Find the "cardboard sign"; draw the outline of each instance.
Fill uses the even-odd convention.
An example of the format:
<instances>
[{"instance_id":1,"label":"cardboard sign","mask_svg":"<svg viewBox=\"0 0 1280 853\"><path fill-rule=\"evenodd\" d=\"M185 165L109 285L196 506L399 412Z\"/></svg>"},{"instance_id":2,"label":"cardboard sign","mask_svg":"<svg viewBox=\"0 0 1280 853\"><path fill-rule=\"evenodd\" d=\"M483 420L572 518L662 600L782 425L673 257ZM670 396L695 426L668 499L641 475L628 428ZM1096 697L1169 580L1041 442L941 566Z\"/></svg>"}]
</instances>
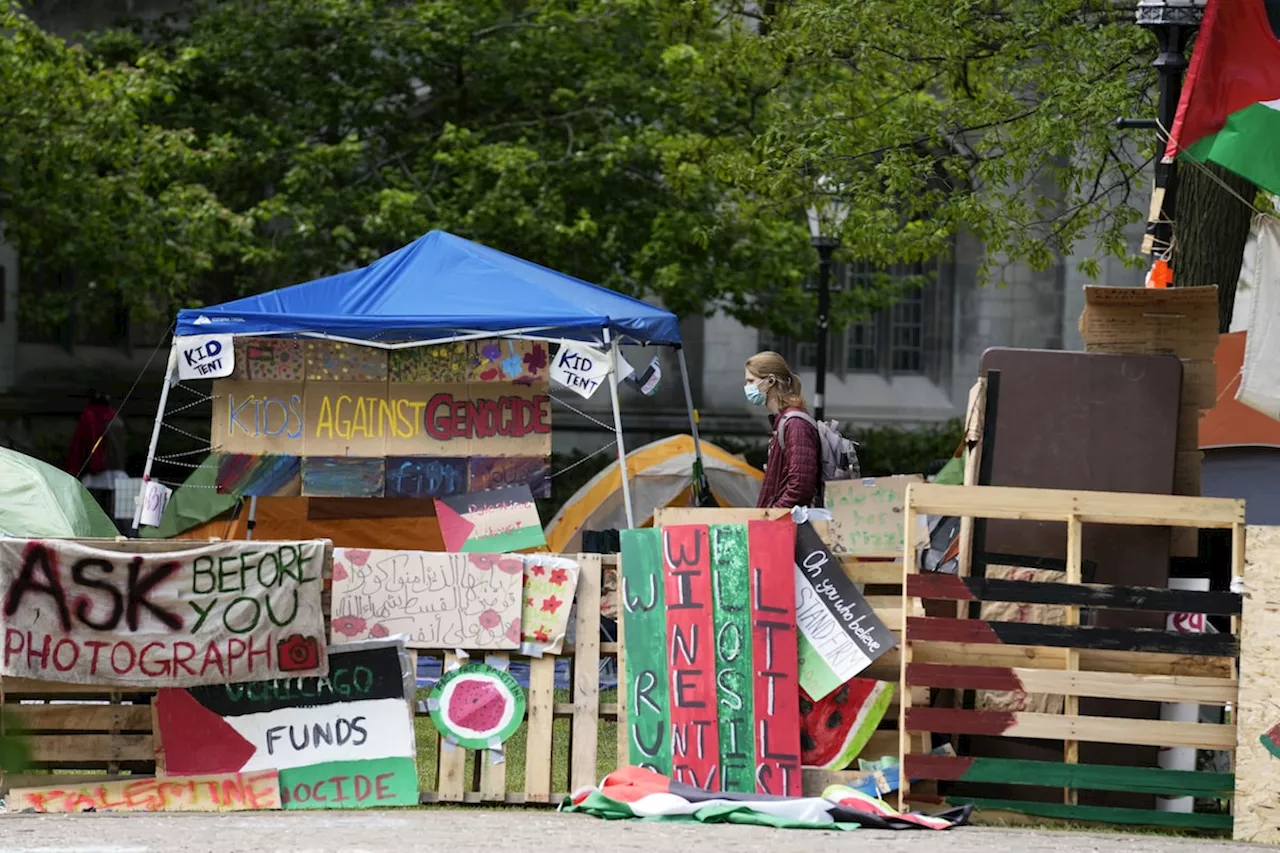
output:
<instances>
[{"instance_id":1,"label":"cardboard sign","mask_svg":"<svg viewBox=\"0 0 1280 853\"><path fill-rule=\"evenodd\" d=\"M10 812L66 813L119 811L128 812L158 811L169 812L224 812L281 809L281 791L276 770L262 770L251 773L223 773L194 776L172 776L159 779L151 777L45 787L12 789L7 796L7 805Z\"/></svg>"},{"instance_id":2,"label":"cardboard sign","mask_svg":"<svg viewBox=\"0 0 1280 853\"><path fill-rule=\"evenodd\" d=\"M506 485L525 484L539 497L548 494L547 462L551 448L550 364L545 343L524 341L475 341L392 351L330 341L235 338L234 355L238 367L213 386L211 444L220 457L235 459L220 481L247 495L350 497L441 497ZM381 464L338 461L346 459L391 460ZM431 460L421 472L411 460ZM300 461L288 466L280 457L293 457ZM244 461L268 456L267 464Z\"/></svg>"},{"instance_id":3,"label":"cardboard sign","mask_svg":"<svg viewBox=\"0 0 1280 853\"><path fill-rule=\"evenodd\" d=\"M415 742L411 707L415 684L411 660L401 637L329 647L327 677L288 678L267 682L160 690L155 701L158 732L168 772L187 774L246 772L264 769L278 770L281 799L285 809L357 808L418 805L418 785Z\"/></svg>"},{"instance_id":4,"label":"cardboard sign","mask_svg":"<svg viewBox=\"0 0 1280 853\"><path fill-rule=\"evenodd\" d=\"M609 355L584 344L563 341L555 357L550 378L584 398L589 398L596 393L611 369Z\"/></svg>"},{"instance_id":5,"label":"cardboard sign","mask_svg":"<svg viewBox=\"0 0 1280 853\"><path fill-rule=\"evenodd\" d=\"M137 686L150 688L273 679L281 676L320 675L327 673L321 588L327 542L320 540L293 542L225 541L188 549L156 552L133 550L150 544L136 540L98 547L72 540L0 539L0 592L3 596L4 651L0 675L69 683Z\"/></svg>"},{"instance_id":6,"label":"cardboard sign","mask_svg":"<svg viewBox=\"0 0 1280 853\"><path fill-rule=\"evenodd\" d=\"M180 380L223 378L232 375L235 368L235 352L232 335L202 335L181 337L175 339L175 345L178 349L177 371Z\"/></svg>"},{"instance_id":7,"label":"cardboard sign","mask_svg":"<svg viewBox=\"0 0 1280 853\"><path fill-rule=\"evenodd\" d=\"M521 654L537 657L547 654L559 654L562 649L580 569L576 562L566 558L535 554L524 556Z\"/></svg>"},{"instance_id":8,"label":"cardboard sign","mask_svg":"<svg viewBox=\"0 0 1280 853\"><path fill-rule=\"evenodd\" d=\"M826 484L825 506L832 514L830 529L837 552L859 556L902 557L904 549L904 510L906 487L913 482L924 482L920 475L897 475L897 476L856 480L831 481ZM928 532L922 516L919 529L913 532L913 547L922 547L927 541Z\"/></svg>"},{"instance_id":9,"label":"cardboard sign","mask_svg":"<svg viewBox=\"0 0 1280 853\"><path fill-rule=\"evenodd\" d=\"M406 634L408 648L429 649L499 650L520 648L523 563L519 555L450 554L415 551L334 549L331 631L334 643Z\"/></svg>"},{"instance_id":10,"label":"cardboard sign","mask_svg":"<svg viewBox=\"0 0 1280 853\"><path fill-rule=\"evenodd\" d=\"M796 593L796 623L799 630L800 684L815 702L833 692L895 646L898 640L890 629L879 619L808 522L796 527L795 575Z\"/></svg>"},{"instance_id":11,"label":"cardboard sign","mask_svg":"<svg viewBox=\"0 0 1280 853\"><path fill-rule=\"evenodd\" d=\"M526 484L504 488L436 499L435 504L441 532L447 550L451 552L484 553L504 553L542 546L546 541L532 493Z\"/></svg>"},{"instance_id":12,"label":"cardboard sign","mask_svg":"<svg viewBox=\"0 0 1280 853\"><path fill-rule=\"evenodd\" d=\"M627 677L629 762L707 790L799 796L801 790L800 733L794 586L794 524L787 520L751 522L747 525L694 525L623 531L621 575Z\"/></svg>"}]
</instances>

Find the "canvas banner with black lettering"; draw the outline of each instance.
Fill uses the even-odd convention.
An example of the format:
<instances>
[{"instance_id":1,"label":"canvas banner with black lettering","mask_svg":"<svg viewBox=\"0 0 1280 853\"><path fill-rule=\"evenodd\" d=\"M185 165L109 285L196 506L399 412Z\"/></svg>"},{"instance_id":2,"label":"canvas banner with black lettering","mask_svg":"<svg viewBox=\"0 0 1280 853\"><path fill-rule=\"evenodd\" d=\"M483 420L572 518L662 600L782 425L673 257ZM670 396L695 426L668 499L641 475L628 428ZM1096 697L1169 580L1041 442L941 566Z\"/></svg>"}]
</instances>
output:
<instances>
[{"instance_id":1,"label":"canvas banner with black lettering","mask_svg":"<svg viewBox=\"0 0 1280 853\"><path fill-rule=\"evenodd\" d=\"M140 551L151 543L132 541L94 543L56 539L0 539L0 624L4 637L0 675L82 684L158 687L260 681L284 677L328 674L320 581L329 549L326 540L279 542L219 542L157 552Z\"/></svg>"}]
</instances>

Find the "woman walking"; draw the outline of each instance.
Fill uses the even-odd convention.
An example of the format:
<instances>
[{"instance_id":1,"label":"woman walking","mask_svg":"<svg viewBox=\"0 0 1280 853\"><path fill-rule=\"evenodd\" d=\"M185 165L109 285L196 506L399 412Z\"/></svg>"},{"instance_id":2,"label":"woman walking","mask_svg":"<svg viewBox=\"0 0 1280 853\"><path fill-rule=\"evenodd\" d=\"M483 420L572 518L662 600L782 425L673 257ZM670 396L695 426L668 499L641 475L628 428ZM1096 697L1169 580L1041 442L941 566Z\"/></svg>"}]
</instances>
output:
<instances>
[{"instance_id":1,"label":"woman walking","mask_svg":"<svg viewBox=\"0 0 1280 853\"><path fill-rule=\"evenodd\" d=\"M749 403L768 408L770 415L771 435L764 478L757 506L764 508L812 507L818 505L822 471L821 448L817 426L808 412L803 398L800 379L792 372L783 357L776 352L764 351L746 360L744 392Z\"/></svg>"}]
</instances>

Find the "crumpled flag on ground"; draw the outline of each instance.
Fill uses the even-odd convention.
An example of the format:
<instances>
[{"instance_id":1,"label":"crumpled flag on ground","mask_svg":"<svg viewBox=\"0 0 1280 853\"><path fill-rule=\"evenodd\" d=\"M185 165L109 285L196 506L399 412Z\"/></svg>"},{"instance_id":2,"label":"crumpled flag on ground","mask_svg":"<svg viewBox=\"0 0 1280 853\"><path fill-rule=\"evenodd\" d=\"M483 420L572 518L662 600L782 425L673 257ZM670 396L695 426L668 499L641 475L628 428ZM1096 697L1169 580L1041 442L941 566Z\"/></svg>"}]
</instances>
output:
<instances>
[{"instance_id":1,"label":"crumpled flag on ground","mask_svg":"<svg viewBox=\"0 0 1280 853\"><path fill-rule=\"evenodd\" d=\"M788 828L853 830L858 828L943 830L966 824L972 809L968 805L934 816L898 812L883 801L842 785L829 786L820 797L793 798L751 793L709 792L642 768L627 766L607 775L598 788L581 789L566 799L561 807L564 811L585 813L605 819L691 820L706 823L733 823Z\"/></svg>"}]
</instances>

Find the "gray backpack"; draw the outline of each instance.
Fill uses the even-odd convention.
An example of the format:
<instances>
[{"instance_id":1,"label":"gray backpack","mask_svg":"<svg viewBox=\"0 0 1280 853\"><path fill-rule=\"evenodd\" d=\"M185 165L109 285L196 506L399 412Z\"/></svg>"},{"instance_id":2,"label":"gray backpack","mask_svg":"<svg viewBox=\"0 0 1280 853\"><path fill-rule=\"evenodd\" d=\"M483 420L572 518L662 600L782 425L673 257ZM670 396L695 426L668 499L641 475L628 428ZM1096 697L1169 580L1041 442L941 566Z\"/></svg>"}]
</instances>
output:
<instances>
[{"instance_id":1,"label":"gray backpack","mask_svg":"<svg viewBox=\"0 0 1280 853\"><path fill-rule=\"evenodd\" d=\"M860 478L860 467L855 442L843 436L839 431L839 421L831 420L818 422L810 414L800 411L788 411L777 419L776 432L780 448L785 451L784 424L792 418L798 418L814 426L818 434L822 460L822 474L823 482Z\"/></svg>"}]
</instances>

